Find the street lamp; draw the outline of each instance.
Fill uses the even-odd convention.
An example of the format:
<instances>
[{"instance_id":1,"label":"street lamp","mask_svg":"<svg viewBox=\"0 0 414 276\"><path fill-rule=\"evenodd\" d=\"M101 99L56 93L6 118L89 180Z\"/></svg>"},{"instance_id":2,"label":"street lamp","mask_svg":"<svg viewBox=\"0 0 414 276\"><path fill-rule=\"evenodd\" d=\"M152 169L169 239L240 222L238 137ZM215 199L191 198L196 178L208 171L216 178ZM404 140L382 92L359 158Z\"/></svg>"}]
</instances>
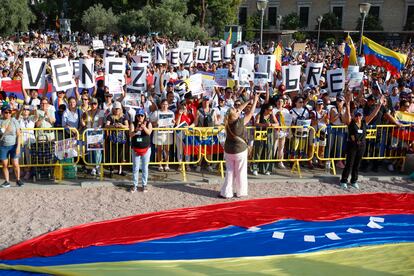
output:
<instances>
[{"instance_id":1,"label":"street lamp","mask_svg":"<svg viewBox=\"0 0 414 276\"><path fill-rule=\"evenodd\" d=\"M318 25L318 29L317 44L317 50L319 50L320 33L320 29L322 20L323 20L323 16L321 14L320 17L319 15L317 19Z\"/></svg>"},{"instance_id":2,"label":"street lamp","mask_svg":"<svg viewBox=\"0 0 414 276\"><path fill-rule=\"evenodd\" d=\"M360 43L359 54L363 53L362 52L362 40L364 28L364 23L367 15L368 15L371 5L370 3L360 3L359 5L359 9L362 16L362 21L361 36Z\"/></svg>"},{"instance_id":3,"label":"street lamp","mask_svg":"<svg viewBox=\"0 0 414 276\"><path fill-rule=\"evenodd\" d=\"M281 28L281 22L283 17L281 16L283 15L278 15L277 18L277 27L279 31Z\"/></svg>"},{"instance_id":4,"label":"street lamp","mask_svg":"<svg viewBox=\"0 0 414 276\"><path fill-rule=\"evenodd\" d=\"M266 0L257 0L256 5L257 3L257 10L261 12L261 21L260 38L260 49L262 49L263 35L263 28L264 12L266 8L268 1Z\"/></svg>"}]
</instances>

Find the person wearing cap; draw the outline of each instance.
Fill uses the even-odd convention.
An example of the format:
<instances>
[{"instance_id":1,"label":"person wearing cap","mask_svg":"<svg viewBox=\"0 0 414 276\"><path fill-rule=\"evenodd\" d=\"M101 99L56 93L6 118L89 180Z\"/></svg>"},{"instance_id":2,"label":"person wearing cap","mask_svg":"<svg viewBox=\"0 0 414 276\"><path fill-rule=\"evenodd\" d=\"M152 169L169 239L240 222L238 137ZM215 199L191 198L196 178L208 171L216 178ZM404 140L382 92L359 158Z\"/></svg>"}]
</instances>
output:
<instances>
[{"instance_id":1,"label":"person wearing cap","mask_svg":"<svg viewBox=\"0 0 414 276\"><path fill-rule=\"evenodd\" d=\"M224 123L224 118L229 108L226 104L225 106L225 99L223 95L219 95L221 96L218 96L218 104L216 108L215 106L215 113L218 114L218 125L223 125Z\"/></svg>"},{"instance_id":2,"label":"person wearing cap","mask_svg":"<svg viewBox=\"0 0 414 276\"><path fill-rule=\"evenodd\" d=\"M122 104L117 101L113 103L112 110L111 114L106 118L106 122L105 127L109 129L109 141L107 153L108 160L104 163L110 162L115 163L124 163L126 158L125 145L127 141L125 130L129 128L129 122L125 113L124 115ZM122 170L122 165L119 166L118 174L123 176L127 175ZM112 178L113 170L113 166L110 169L110 175Z\"/></svg>"},{"instance_id":3,"label":"person wearing cap","mask_svg":"<svg viewBox=\"0 0 414 276\"><path fill-rule=\"evenodd\" d=\"M11 109L13 113L13 114L17 112L20 108L19 102L18 104L17 101L17 97L15 93L10 93L8 97L9 100L9 104Z\"/></svg>"},{"instance_id":4,"label":"person wearing cap","mask_svg":"<svg viewBox=\"0 0 414 276\"><path fill-rule=\"evenodd\" d=\"M82 114L81 119L81 129L99 129L103 127L104 123L104 112L98 106L98 100L95 98L91 98L90 103L90 109ZM100 169L100 165L102 158L102 150L95 150L87 153L88 163L96 164L92 170L91 173L92 176L95 176ZM87 135L91 135L92 130L86 132Z\"/></svg>"},{"instance_id":5,"label":"person wearing cap","mask_svg":"<svg viewBox=\"0 0 414 276\"><path fill-rule=\"evenodd\" d=\"M246 130L245 124L248 124L253 117L256 106L259 99L259 94L255 94L252 105L249 113L243 118L240 118L241 111L250 103L246 101L243 105L236 109L235 107L230 108L225 123L226 139L224 144L226 171L225 179L220 191L219 197L228 199L233 197L235 192L237 197L243 197L248 195L248 171L247 167L248 155L248 145L244 137Z\"/></svg>"},{"instance_id":6,"label":"person wearing cap","mask_svg":"<svg viewBox=\"0 0 414 276\"><path fill-rule=\"evenodd\" d=\"M24 185L20 178L20 172L19 159L21 151L21 130L19 122L14 118L12 116L12 110L10 105L5 105L1 108L2 114L2 118L0 121L0 158L2 165L2 170L5 181L0 187L2 188L6 188L10 187L9 176L9 171L8 167L10 158L14 171L16 179L16 184L20 187Z\"/></svg>"},{"instance_id":7,"label":"person wearing cap","mask_svg":"<svg viewBox=\"0 0 414 276\"><path fill-rule=\"evenodd\" d=\"M314 110L310 112L311 125L315 131L314 135L316 135L316 141L319 145L318 150L319 148L318 156L323 158L325 150L326 142L326 128L329 121L328 111L324 107L324 102L322 99L318 99ZM310 141L313 141L313 131L310 134ZM319 160L319 167L323 168L323 164ZM313 166L312 161L310 161L310 166L314 167Z\"/></svg>"},{"instance_id":8,"label":"person wearing cap","mask_svg":"<svg viewBox=\"0 0 414 276\"><path fill-rule=\"evenodd\" d=\"M132 153L133 169L133 186L130 190L132 194L138 190L139 176L139 169L142 172L141 177L142 191L147 193L148 189L147 187L148 177L148 168L150 160L151 154L151 141L150 137L152 132L152 124L147 119L145 109L140 108L136 111L135 116L134 123L130 125L130 133Z\"/></svg>"},{"instance_id":9,"label":"person wearing cap","mask_svg":"<svg viewBox=\"0 0 414 276\"><path fill-rule=\"evenodd\" d=\"M327 153L329 157L337 158L341 157L343 151L344 145L344 140L346 137L346 133L344 128L340 128L340 126L344 126L346 123L346 118L345 98L342 96L338 96L336 99L335 105L329 110L330 125L334 127L328 129L327 137L328 141L329 152ZM341 160L337 162L336 166L341 169L342 169L346 166Z\"/></svg>"},{"instance_id":10,"label":"person wearing cap","mask_svg":"<svg viewBox=\"0 0 414 276\"><path fill-rule=\"evenodd\" d=\"M355 110L354 115L350 122L348 126L348 139L346 149L346 158L345 167L343 171L341 176L340 185L342 189L348 189L348 178L351 173L351 184L353 188L359 189L358 178L358 173L359 167L361 160L364 155L366 146L366 142L367 126L375 117L381 111L382 106L385 102L385 98L381 97L380 104L376 105L375 109L368 116L364 116L364 111L360 109ZM349 112L349 105L347 105L347 112Z\"/></svg>"}]
</instances>

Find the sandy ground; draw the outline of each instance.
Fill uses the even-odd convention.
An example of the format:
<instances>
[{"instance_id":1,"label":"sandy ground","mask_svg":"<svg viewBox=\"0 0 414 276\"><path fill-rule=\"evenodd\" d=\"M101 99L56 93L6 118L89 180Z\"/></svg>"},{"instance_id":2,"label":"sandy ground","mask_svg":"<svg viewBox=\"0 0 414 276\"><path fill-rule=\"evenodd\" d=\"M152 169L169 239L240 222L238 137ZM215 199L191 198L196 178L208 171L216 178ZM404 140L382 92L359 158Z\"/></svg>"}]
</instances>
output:
<instances>
[{"instance_id":1,"label":"sandy ground","mask_svg":"<svg viewBox=\"0 0 414 276\"><path fill-rule=\"evenodd\" d=\"M227 200L217 198L217 193L220 187L212 184L197 185L169 184L159 185L155 184L150 186L148 193L139 192L132 194L128 192L126 187L108 187L86 188L63 186L42 187L30 186L19 188L0 189L0 201L2 205L0 212L0 250L12 245L48 232L58 229L90 222L106 220L137 214L177 208L204 205L223 202ZM250 183L249 188L249 199L259 198L294 196L329 195L356 193L390 192L397 193L414 192L414 183L406 180L388 181L362 181L360 190L351 189L347 191L341 190L337 184L303 180L299 181L292 180L277 181L273 183ZM240 200L235 198L226 201Z\"/></svg>"}]
</instances>

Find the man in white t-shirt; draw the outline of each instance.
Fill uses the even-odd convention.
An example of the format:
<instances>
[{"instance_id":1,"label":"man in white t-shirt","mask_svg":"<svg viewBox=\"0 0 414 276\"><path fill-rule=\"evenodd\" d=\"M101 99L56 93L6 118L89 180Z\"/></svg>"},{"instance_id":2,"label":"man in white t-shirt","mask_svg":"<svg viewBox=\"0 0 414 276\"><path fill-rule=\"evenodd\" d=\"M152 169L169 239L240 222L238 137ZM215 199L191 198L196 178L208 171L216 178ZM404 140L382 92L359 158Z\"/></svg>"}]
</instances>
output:
<instances>
[{"instance_id":1,"label":"man in white t-shirt","mask_svg":"<svg viewBox=\"0 0 414 276\"><path fill-rule=\"evenodd\" d=\"M190 75L188 70L186 68L185 70L184 64L180 64L179 66L179 70L177 71L178 79L183 80L184 80L188 79Z\"/></svg>"}]
</instances>

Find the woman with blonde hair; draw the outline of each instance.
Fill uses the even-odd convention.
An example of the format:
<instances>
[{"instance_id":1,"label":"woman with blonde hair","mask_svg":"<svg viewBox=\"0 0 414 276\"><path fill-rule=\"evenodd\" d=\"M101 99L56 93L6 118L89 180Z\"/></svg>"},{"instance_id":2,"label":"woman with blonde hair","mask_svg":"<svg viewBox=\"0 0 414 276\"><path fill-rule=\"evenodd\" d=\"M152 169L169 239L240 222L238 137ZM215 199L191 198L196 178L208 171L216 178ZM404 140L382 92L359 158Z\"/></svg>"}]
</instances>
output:
<instances>
[{"instance_id":1,"label":"woman with blonde hair","mask_svg":"<svg viewBox=\"0 0 414 276\"><path fill-rule=\"evenodd\" d=\"M248 192L247 165L247 151L248 146L244 138L246 131L245 125L247 125L253 116L259 98L259 94L255 94L252 106L249 112L242 118L240 118L241 111L250 103L246 102L237 109L233 107L229 109L225 122L226 138L224 147L225 155L224 154L226 165L226 175L225 180L220 192L219 197L224 198L233 198L233 185L237 197L247 196Z\"/></svg>"}]
</instances>

